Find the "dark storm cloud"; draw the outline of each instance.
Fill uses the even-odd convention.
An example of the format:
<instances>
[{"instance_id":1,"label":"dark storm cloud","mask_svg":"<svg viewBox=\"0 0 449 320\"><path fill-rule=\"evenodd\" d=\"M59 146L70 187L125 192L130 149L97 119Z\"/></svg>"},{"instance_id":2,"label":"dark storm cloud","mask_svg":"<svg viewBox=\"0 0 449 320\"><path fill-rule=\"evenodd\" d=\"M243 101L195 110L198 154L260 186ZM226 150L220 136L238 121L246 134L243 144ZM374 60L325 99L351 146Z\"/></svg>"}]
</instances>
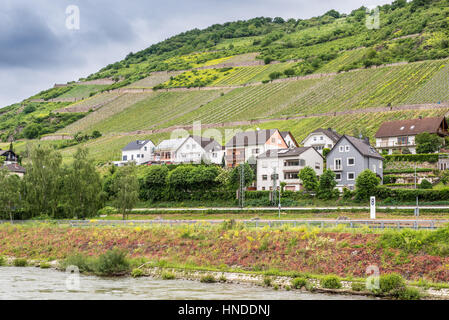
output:
<instances>
[{"instance_id":1,"label":"dark storm cloud","mask_svg":"<svg viewBox=\"0 0 449 320\"><path fill-rule=\"evenodd\" d=\"M361 6L387 3L391 0L347 0L343 1L325 0L317 0L313 2L306 0L186 0L182 1L168 0L161 1L149 0L98 0L94 1L74 0L3 0L0 9L0 107L19 101L57 83L66 82L87 76L108 64L122 59L130 52L136 52L169 37L194 28L205 28L213 24L262 16L290 18L307 18L320 15L331 9L348 12ZM68 5L77 5L80 10L80 30L70 30L66 28L66 9Z\"/></svg>"}]
</instances>

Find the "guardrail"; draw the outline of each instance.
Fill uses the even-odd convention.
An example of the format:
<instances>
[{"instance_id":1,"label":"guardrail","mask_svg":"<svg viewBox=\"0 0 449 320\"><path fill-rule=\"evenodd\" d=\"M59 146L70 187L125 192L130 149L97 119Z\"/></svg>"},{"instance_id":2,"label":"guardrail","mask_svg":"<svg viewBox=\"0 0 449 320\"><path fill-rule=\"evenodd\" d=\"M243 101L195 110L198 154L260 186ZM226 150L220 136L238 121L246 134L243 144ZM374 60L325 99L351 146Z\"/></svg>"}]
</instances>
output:
<instances>
[{"instance_id":1,"label":"guardrail","mask_svg":"<svg viewBox=\"0 0 449 320\"><path fill-rule=\"evenodd\" d=\"M406 228L417 229L428 229L433 230L441 227L445 224L449 223L449 220L382 220L289 220L259 220L255 219L247 220L237 220L236 221L243 224L248 227L275 227L290 226L295 227L304 225L323 228L326 227L333 227L341 225L351 228L358 228L367 227L371 229L402 229ZM188 220L155 219L151 220L54 220L50 221L22 220L15 220L12 224L23 224L41 222L51 223L61 225L68 225L72 227L111 226L123 226L146 225L181 225L186 224L190 225L197 224L209 224L214 225L222 223L227 220L220 219L212 220ZM10 220L0 220L0 224L10 223Z\"/></svg>"}]
</instances>

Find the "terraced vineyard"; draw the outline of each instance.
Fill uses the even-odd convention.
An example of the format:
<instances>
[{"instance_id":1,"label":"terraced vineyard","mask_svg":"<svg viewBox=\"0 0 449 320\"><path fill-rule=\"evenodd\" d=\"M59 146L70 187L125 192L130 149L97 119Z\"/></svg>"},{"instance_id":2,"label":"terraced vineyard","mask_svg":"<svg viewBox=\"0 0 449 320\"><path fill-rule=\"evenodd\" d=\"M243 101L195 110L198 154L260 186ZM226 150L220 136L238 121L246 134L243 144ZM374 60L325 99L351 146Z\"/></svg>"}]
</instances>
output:
<instances>
[{"instance_id":1,"label":"terraced vineyard","mask_svg":"<svg viewBox=\"0 0 449 320\"><path fill-rule=\"evenodd\" d=\"M328 73L337 72L339 71L341 67L350 65L360 60L366 52L366 48L357 48L359 49L350 50L342 52L337 58L333 60L326 64L317 71L319 73Z\"/></svg>"},{"instance_id":2,"label":"terraced vineyard","mask_svg":"<svg viewBox=\"0 0 449 320\"><path fill-rule=\"evenodd\" d=\"M77 112L87 112L91 109L96 106L112 100L114 98L118 97L119 94L114 92L110 92L110 93L105 92L105 93L98 94L93 96L89 98L84 99L80 101L69 105L66 108L57 110L63 112L67 109L73 110Z\"/></svg>"},{"instance_id":3,"label":"terraced vineyard","mask_svg":"<svg viewBox=\"0 0 449 320\"><path fill-rule=\"evenodd\" d=\"M115 114L84 129L89 131L98 130L103 133L116 132L127 132L131 131L149 129L154 126L159 127L167 127L165 122L169 120L174 121L179 117L201 107L211 101L219 97L223 90L210 90L208 91L172 92L163 92L152 94L132 105L120 112Z\"/></svg>"},{"instance_id":4,"label":"terraced vineyard","mask_svg":"<svg viewBox=\"0 0 449 320\"><path fill-rule=\"evenodd\" d=\"M359 109L391 105L402 105L408 102L408 97L416 91L434 76L447 61L433 61L431 62L421 62L404 65L342 73L335 76L324 79L320 81L313 91L299 99L294 103L280 112L275 114L275 116L283 116L295 114L310 114ZM434 91L431 95L422 94L419 103L434 103L447 96L447 92L442 85Z\"/></svg>"},{"instance_id":5,"label":"terraced vineyard","mask_svg":"<svg viewBox=\"0 0 449 320\"><path fill-rule=\"evenodd\" d=\"M153 73L149 76L141 80L135 82L127 86L127 88L151 88L159 84L163 83L167 81L172 77L174 77L183 72L180 71L173 71L169 72L155 72Z\"/></svg>"},{"instance_id":6,"label":"terraced vineyard","mask_svg":"<svg viewBox=\"0 0 449 320\"><path fill-rule=\"evenodd\" d=\"M256 76L261 73L265 71L269 68L269 65L260 65L262 66L239 67L235 68L233 72L226 76L218 78L212 85L219 86L226 86L239 85L247 83Z\"/></svg>"},{"instance_id":7,"label":"terraced vineyard","mask_svg":"<svg viewBox=\"0 0 449 320\"><path fill-rule=\"evenodd\" d=\"M149 93L144 93L134 94L130 93L124 94L119 97L96 111L88 114L87 116L80 120L68 126L59 132L73 134L79 132L83 132L92 128L97 124L120 112L124 110L130 106L144 99L156 94L151 92ZM127 121L124 118L123 121Z\"/></svg>"},{"instance_id":8,"label":"terraced vineyard","mask_svg":"<svg viewBox=\"0 0 449 320\"><path fill-rule=\"evenodd\" d=\"M108 86L106 85L75 85L71 90L65 93L58 97L58 99L73 98L75 98L79 99L88 97L92 93L97 92L106 87Z\"/></svg>"}]
</instances>

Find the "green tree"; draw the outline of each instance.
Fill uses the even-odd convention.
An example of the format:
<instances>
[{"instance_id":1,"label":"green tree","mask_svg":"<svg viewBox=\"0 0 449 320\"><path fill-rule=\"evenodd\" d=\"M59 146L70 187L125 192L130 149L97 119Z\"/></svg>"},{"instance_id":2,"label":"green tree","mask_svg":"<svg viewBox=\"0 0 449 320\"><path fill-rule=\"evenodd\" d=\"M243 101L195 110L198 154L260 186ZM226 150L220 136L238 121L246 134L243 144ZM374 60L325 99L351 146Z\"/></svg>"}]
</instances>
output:
<instances>
[{"instance_id":1,"label":"green tree","mask_svg":"<svg viewBox=\"0 0 449 320\"><path fill-rule=\"evenodd\" d=\"M326 158L327 154L332 150L328 148L323 148L322 153L323 157Z\"/></svg>"},{"instance_id":2,"label":"green tree","mask_svg":"<svg viewBox=\"0 0 449 320\"><path fill-rule=\"evenodd\" d=\"M335 179L336 176L334 172L330 170L326 169L325 169L322 174L319 181L318 191L317 194L318 198L328 200L333 198L337 195L335 191L339 192L335 189L337 183Z\"/></svg>"},{"instance_id":3,"label":"green tree","mask_svg":"<svg viewBox=\"0 0 449 320\"><path fill-rule=\"evenodd\" d=\"M164 198L167 187L167 176L169 172L167 166L163 165L155 165L147 168L145 174L143 181L143 196L145 200L156 201L161 200Z\"/></svg>"},{"instance_id":4,"label":"green tree","mask_svg":"<svg viewBox=\"0 0 449 320\"><path fill-rule=\"evenodd\" d=\"M417 147L416 149L417 153L432 153L437 152L442 145L444 140L444 139L435 134L431 134L427 132L423 132L423 133L418 134L415 139L416 145L417 143Z\"/></svg>"},{"instance_id":5,"label":"green tree","mask_svg":"<svg viewBox=\"0 0 449 320\"><path fill-rule=\"evenodd\" d=\"M39 215L48 215L54 218L61 200L63 183L61 166L62 162L61 154L47 147L35 147L31 149L29 157L30 162L26 167L27 173L24 177L23 181L24 185L24 191L25 207L32 217Z\"/></svg>"},{"instance_id":6,"label":"green tree","mask_svg":"<svg viewBox=\"0 0 449 320\"><path fill-rule=\"evenodd\" d=\"M139 182L137 177L135 174L134 165L128 165L121 169L123 170L118 170L116 174L117 175L113 182L112 188L115 194L114 203L115 208L123 214L123 220L125 220L128 216L137 203L139 198Z\"/></svg>"},{"instance_id":7,"label":"green tree","mask_svg":"<svg viewBox=\"0 0 449 320\"><path fill-rule=\"evenodd\" d=\"M368 200L370 196L373 196L376 188L379 184L380 180L375 173L368 169L366 169L359 174L356 180L356 199L359 201Z\"/></svg>"},{"instance_id":8,"label":"green tree","mask_svg":"<svg viewBox=\"0 0 449 320\"><path fill-rule=\"evenodd\" d=\"M3 219L7 217L12 221L13 219L13 212L18 209L21 203L20 199L21 181L19 177L15 174L11 174L5 169L0 168L0 204L1 202L0 211L0 217Z\"/></svg>"},{"instance_id":9,"label":"green tree","mask_svg":"<svg viewBox=\"0 0 449 320\"><path fill-rule=\"evenodd\" d=\"M445 170L441 172L441 181L444 185L448 185L449 183L449 170Z\"/></svg>"},{"instance_id":10,"label":"green tree","mask_svg":"<svg viewBox=\"0 0 449 320\"><path fill-rule=\"evenodd\" d=\"M167 184L169 192L170 197L177 200L190 198L190 194L192 189L192 187L190 178L192 171L195 168L191 165L179 165L173 170L168 173L167 178Z\"/></svg>"},{"instance_id":11,"label":"green tree","mask_svg":"<svg viewBox=\"0 0 449 320\"><path fill-rule=\"evenodd\" d=\"M243 163L245 164L239 164L237 167L233 168L230 174L229 180L230 184L234 191L235 190L239 188L240 182L241 166L245 167L244 168L244 177L245 187L247 187L251 185L255 178L254 172L253 171L248 163Z\"/></svg>"},{"instance_id":12,"label":"green tree","mask_svg":"<svg viewBox=\"0 0 449 320\"><path fill-rule=\"evenodd\" d=\"M102 190L102 184L100 176L92 162L88 158L88 153L87 149L78 148L74 156L74 161L71 167L67 169L67 174L64 180L65 185L64 192L68 206L72 212L72 216L83 219L87 217L95 216L104 203L105 196Z\"/></svg>"},{"instance_id":13,"label":"green tree","mask_svg":"<svg viewBox=\"0 0 449 320\"><path fill-rule=\"evenodd\" d=\"M29 139L33 139L38 137L39 136L42 129L42 127L38 124L33 123L29 125L23 130L23 134L25 138Z\"/></svg>"},{"instance_id":14,"label":"green tree","mask_svg":"<svg viewBox=\"0 0 449 320\"><path fill-rule=\"evenodd\" d=\"M432 183L430 183L427 179L423 179L419 186L420 189L432 189Z\"/></svg>"},{"instance_id":15,"label":"green tree","mask_svg":"<svg viewBox=\"0 0 449 320\"><path fill-rule=\"evenodd\" d=\"M318 181L316 173L310 166L306 166L301 170L299 172L299 177L305 190L309 192L316 191L318 186Z\"/></svg>"}]
</instances>

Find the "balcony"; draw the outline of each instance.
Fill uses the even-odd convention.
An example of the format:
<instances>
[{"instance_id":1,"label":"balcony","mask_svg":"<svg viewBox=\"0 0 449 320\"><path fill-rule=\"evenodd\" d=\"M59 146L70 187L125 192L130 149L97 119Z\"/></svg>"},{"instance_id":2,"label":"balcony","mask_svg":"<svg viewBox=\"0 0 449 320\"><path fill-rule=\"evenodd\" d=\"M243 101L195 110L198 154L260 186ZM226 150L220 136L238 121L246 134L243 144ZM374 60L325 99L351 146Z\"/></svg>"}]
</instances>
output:
<instances>
[{"instance_id":1,"label":"balcony","mask_svg":"<svg viewBox=\"0 0 449 320\"><path fill-rule=\"evenodd\" d=\"M415 143L410 141L403 143L405 142L399 142L395 141L397 142L381 142L376 144L376 148L383 148L400 147L410 147L415 146Z\"/></svg>"},{"instance_id":2,"label":"balcony","mask_svg":"<svg viewBox=\"0 0 449 320\"><path fill-rule=\"evenodd\" d=\"M338 172L343 170L343 168L340 164L340 166L331 165L330 167L329 165L329 169L332 171L336 171Z\"/></svg>"}]
</instances>

